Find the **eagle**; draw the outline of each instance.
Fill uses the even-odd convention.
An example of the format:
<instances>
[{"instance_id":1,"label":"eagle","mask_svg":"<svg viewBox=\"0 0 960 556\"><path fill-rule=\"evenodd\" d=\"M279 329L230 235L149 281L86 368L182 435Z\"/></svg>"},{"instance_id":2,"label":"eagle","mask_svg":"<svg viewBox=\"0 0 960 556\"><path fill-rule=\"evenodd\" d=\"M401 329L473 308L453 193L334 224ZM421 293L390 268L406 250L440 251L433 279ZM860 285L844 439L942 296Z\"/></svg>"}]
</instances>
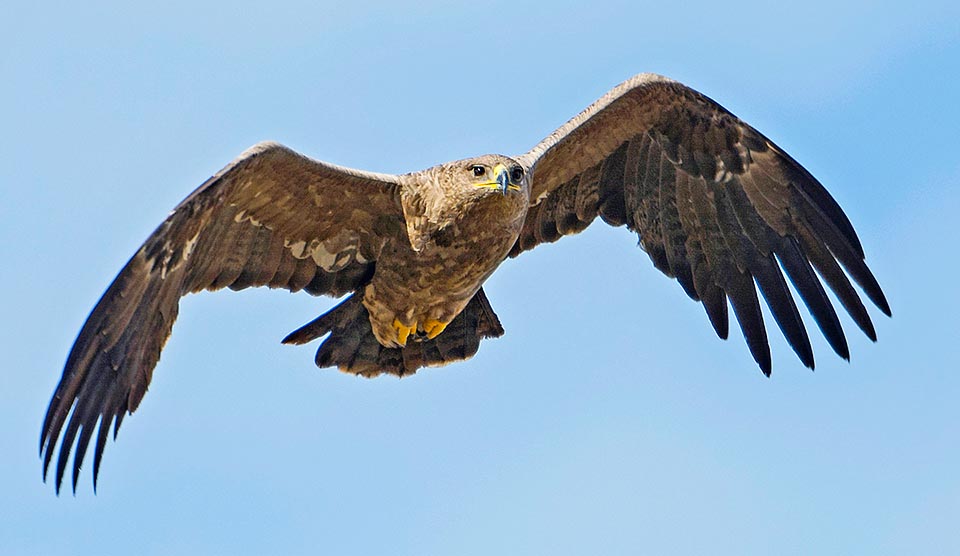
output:
<instances>
[{"instance_id":1,"label":"eagle","mask_svg":"<svg viewBox=\"0 0 960 556\"><path fill-rule=\"evenodd\" d=\"M443 365L474 356L482 340L505 333L481 286L505 259L583 230L596 220L632 231L656 268L676 280L690 298L701 303L717 336L728 337L728 307L732 308L749 350L764 375L771 373L771 356L757 291L761 293L785 338L805 366L814 368L813 351L785 273L835 353L849 360L848 346L825 283L866 336L876 342L874 325L851 279L886 316L892 314L883 292L867 265L860 241L840 206L813 176L772 141L703 94L663 76L642 73L622 83L521 156L483 155L401 175L374 173L317 161L274 142L257 143L205 182L172 211L120 271L87 318L71 350L43 422L40 443L44 481L56 451L56 489L59 493L71 451L73 492L88 448L93 441L93 489L111 427L115 438L125 416L139 407L178 313L179 298L191 292L261 286L346 298L332 309L288 335L282 343L303 344L325 337L316 354L315 364L365 376L414 374L421 367Z\"/></svg>"}]
</instances>

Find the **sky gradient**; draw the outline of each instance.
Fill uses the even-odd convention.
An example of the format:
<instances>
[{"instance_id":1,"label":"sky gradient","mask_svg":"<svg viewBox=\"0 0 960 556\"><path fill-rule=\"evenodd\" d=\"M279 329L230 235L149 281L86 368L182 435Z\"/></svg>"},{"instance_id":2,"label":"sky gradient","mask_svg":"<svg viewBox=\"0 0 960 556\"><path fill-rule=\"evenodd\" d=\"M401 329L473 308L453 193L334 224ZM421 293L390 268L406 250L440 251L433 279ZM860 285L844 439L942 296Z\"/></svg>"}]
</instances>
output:
<instances>
[{"instance_id":1,"label":"sky gradient","mask_svg":"<svg viewBox=\"0 0 960 556\"><path fill-rule=\"evenodd\" d=\"M20 3L6 8L0 31L0 171L2 287L0 398L0 555L61 554L512 554L960 554L960 447L957 216L960 212L960 79L960 9L952 2L912 2L901 7L816 1L789 8L749 1L737 3L416 3L171 3L143 8L121 3ZM767 135L819 178L849 215L894 312L890 320L871 307L880 341L871 344L843 314L853 360L839 360L804 312L817 360L816 373L802 367L766 313L773 353L773 377L762 377L734 324L728 341L717 340L702 309L652 266L629 232L599 225L504 263L485 288L507 334L483 344L473 360L403 378L367 380L314 367L311 346L280 346L281 337L334 305L334 300L265 289L187 296L144 403L106 450L96 496L87 463L75 497L41 482L37 446L43 414L78 329L111 279L171 208L246 147L271 138L321 160L382 172L404 172L486 152L520 154L622 80L645 70L668 75L708 95Z\"/></svg>"}]
</instances>

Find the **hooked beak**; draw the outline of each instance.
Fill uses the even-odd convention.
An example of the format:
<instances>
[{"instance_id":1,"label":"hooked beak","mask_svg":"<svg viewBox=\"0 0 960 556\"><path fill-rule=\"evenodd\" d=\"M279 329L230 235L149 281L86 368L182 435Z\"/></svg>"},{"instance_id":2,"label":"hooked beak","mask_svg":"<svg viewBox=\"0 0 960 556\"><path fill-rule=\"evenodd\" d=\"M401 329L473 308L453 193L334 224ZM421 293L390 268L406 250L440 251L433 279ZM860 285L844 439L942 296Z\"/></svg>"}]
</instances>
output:
<instances>
[{"instance_id":1,"label":"hooked beak","mask_svg":"<svg viewBox=\"0 0 960 556\"><path fill-rule=\"evenodd\" d=\"M501 164L498 164L495 169L496 179L496 183L499 184L499 189L502 195L506 195L509 185L509 175L507 170L505 166Z\"/></svg>"}]
</instances>

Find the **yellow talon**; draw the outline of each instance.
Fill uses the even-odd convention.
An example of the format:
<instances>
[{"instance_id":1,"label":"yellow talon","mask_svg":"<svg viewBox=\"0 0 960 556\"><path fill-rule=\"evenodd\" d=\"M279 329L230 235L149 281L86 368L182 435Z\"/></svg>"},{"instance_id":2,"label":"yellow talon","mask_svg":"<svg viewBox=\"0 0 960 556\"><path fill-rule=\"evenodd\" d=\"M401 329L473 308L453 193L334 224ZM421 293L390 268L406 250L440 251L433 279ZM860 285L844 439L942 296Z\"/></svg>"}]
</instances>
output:
<instances>
[{"instance_id":1,"label":"yellow talon","mask_svg":"<svg viewBox=\"0 0 960 556\"><path fill-rule=\"evenodd\" d=\"M404 326L398 319L395 319L393 325L397 332L397 343L401 346L405 346L410 335L412 333L417 330L417 324L413 322L413 326L411 327Z\"/></svg>"},{"instance_id":2,"label":"yellow talon","mask_svg":"<svg viewBox=\"0 0 960 556\"><path fill-rule=\"evenodd\" d=\"M445 330L447 323L431 319L426 319L423 324L423 328L427 335L427 339L433 339Z\"/></svg>"}]
</instances>

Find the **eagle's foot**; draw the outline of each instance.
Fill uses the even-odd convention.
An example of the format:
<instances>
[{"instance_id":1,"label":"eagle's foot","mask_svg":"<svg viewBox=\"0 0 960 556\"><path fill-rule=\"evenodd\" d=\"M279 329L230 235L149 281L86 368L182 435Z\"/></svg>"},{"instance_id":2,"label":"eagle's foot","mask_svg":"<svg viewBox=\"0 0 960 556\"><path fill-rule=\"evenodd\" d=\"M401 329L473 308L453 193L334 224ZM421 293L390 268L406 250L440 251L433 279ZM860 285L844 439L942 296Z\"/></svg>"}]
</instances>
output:
<instances>
[{"instance_id":1,"label":"eagle's foot","mask_svg":"<svg viewBox=\"0 0 960 556\"><path fill-rule=\"evenodd\" d=\"M417 322L412 323L412 326L408 327L404 325L397 319L394 319L393 326L397 332L397 343L402 347L406 346L407 341L411 334L415 334L417 329Z\"/></svg>"},{"instance_id":2,"label":"eagle's foot","mask_svg":"<svg viewBox=\"0 0 960 556\"><path fill-rule=\"evenodd\" d=\"M422 323L422 328L426 335L427 339L432 339L442 333L448 324L437 320L427 319Z\"/></svg>"},{"instance_id":3,"label":"eagle's foot","mask_svg":"<svg viewBox=\"0 0 960 556\"><path fill-rule=\"evenodd\" d=\"M396 331L396 342L400 347L405 347L408 341L412 340L416 341L429 340L434 338L444 331L448 323L432 319L426 319L421 322L414 322L408 327L395 318L393 323L393 327Z\"/></svg>"}]
</instances>

